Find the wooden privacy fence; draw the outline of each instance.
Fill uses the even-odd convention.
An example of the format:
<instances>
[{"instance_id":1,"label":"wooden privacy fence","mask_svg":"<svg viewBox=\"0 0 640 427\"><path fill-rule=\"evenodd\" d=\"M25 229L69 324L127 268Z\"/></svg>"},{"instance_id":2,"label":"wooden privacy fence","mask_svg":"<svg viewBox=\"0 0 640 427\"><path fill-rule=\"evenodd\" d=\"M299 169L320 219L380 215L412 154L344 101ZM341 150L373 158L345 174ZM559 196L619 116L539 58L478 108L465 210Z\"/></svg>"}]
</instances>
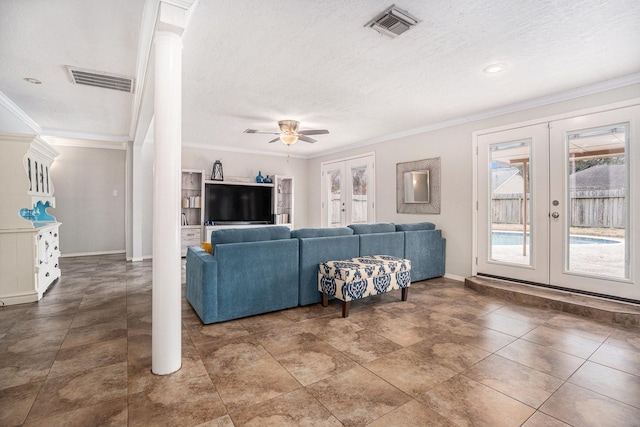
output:
<instances>
[{"instance_id":1,"label":"wooden privacy fence","mask_svg":"<svg viewBox=\"0 0 640 427\"><path fill-rule=\"evenodd\" d=\"M570 193L571 200L572 226L581 227L616 228L625 228L626 219L625 198L625 192L622 188L621 190L588 190L574 191Z\"/></svg>"},{"instance_id":2,"label":"wooden privacy fence","mask_svg":"<svg viewBox=\"0 0 640 427\"><path fill-rule=\"evenodd\" d=\"M571 227L616 228L625 228L625 190L581 190L570 192L571 204ZM513 193L511 194L493 194L492 199L492 223L521 224L523 217L523 193ZM528 213L527 217L530 218L530 197L527 201Z\"/></svg>"},{"instance_id":3,"label":"wooden privacy fence","mask_svg":"<svg viewBox=\"0 0 640 427\"><path fill-rule=\"evenodd\" d=\"M523 216L523 193L512 193L510 194L492 194L492 223L511 224L522 224ZM530 218L530 199L528 198L527 202L528 214L528 218Z\"/></svg>"}]
</instances>

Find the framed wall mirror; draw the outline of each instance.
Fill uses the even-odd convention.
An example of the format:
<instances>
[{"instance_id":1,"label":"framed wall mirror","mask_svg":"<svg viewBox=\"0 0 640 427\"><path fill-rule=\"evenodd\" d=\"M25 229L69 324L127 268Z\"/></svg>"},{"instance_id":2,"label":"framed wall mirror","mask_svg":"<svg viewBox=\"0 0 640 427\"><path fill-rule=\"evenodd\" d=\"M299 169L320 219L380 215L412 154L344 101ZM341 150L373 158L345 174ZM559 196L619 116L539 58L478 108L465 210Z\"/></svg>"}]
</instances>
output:
<instances>
[{"instance_id":1,"label":"framed wall mirror","mask_svg":"<svg viewBox=\"0 0 640 427\"><path fill-rule=\"evenodd\" d=\"M422 214L440 214L440 158L434 158L410 162L400 163L396 164L396 179L397 213Z\"/></svg>"}]
</instances>

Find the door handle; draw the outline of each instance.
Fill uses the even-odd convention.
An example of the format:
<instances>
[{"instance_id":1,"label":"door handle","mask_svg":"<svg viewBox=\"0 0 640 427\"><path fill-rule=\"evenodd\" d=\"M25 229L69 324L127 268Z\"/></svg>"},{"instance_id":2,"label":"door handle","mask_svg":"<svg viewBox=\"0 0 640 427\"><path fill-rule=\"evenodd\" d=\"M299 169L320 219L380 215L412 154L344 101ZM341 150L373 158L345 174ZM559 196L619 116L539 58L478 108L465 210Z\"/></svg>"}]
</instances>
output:
<instances>
[{"instance_id":1,"label":"door handle","mask_svg":"<svg viewBox=\"0 0 640 427\"><path fill-rule=\"evenodd\" d=\"M558 212L554 212L550 215L555 219L559 218L559 216L560 216Z\"/></svg>"}]
</instances>

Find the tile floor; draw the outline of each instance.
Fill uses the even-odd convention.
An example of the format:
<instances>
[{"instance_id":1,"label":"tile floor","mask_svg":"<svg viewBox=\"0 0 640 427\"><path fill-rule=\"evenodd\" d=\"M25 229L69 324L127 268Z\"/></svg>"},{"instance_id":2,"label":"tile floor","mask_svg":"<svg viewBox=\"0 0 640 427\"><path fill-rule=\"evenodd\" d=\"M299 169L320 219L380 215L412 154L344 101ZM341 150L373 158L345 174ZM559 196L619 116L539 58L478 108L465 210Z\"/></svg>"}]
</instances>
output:
<instances>
[{"instance_id":1,"label":"tile floor","mask_svg":"<svg viewBox=\"0 0 640 427\"><path fill-rule=\"evenodd\" d=\"M428 426L640 426L640 329L618 327L559 312L517 305L479 294L450 279L438 279L412 284L407 302L400 302L399 291L352 303L350 318L340 318L340 305L333 301L328 308L314 305L204 327L183 299L183 367L178 373L162 377L151 374L151 262L127 263L119 255L61 259L63 275L40 302L0 308L0 425L140 426L288 426Z\"/></svg>"}]
</instances>

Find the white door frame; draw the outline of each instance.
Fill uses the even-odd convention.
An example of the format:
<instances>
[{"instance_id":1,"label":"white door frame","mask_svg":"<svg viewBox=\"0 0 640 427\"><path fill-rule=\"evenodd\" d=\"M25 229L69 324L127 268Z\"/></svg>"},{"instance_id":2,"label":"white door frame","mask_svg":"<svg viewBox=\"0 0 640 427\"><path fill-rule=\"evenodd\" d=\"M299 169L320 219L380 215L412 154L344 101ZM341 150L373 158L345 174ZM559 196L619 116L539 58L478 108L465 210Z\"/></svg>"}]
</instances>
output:
<instances>
[{"instance_id":1,"label":"white door frame","mask_svg":"<svg viewBox=\"0 0 640 427\"><path fill-rule=\"evenodd\" d=\"M376 174L375 169L375 152L369 152L358 155L322 162L320 166L321 184L321 201L320 205L321 213L321 227L328 227L328 216L325 204L328 197L325 173L325 171L333 165L337 168L341 167L343 171L343 175L347 176L347 166L355 163L359 160L364 160L363 164L368 163L372 164L372 172L367 183L367 188L368 222L373 223L376 217L375 210L375 196L376 192L375 179ZM346 211L341 218L343 222L348 222ZM342 194L344 202L346 194Z\"/></svg>"},{"instance_id":2,"label":"white door frame","mask_svg":"<svg viewBox=\"0 0 640 427\"><path fill-rule=\"evenodd\" d=\"M491 191L488 185L481 188L477 184L478 198L477 220L478 230L478 260L476 268L483 267L485 271L490 270L498 276L507 277L516 277L522 280L542 283L547 281L549 276L548 237L548 219L547 215L548 207L548 151L549 147L548 128L546 123L533 125L482 135L477 138L478 146L478 172L487 176L491 172L488 168L492 160L490 146L518 141L527 140L529 164L531 172L529 179L531 201L529 222L530 226L530 243L527 255L530 264L511 264L504 261L496 261L489 259L492 246L491 207L488 202ZM488 232L481 234L480 221L484 222ZM483 143L478 142L481 138Z\"/></svg>"},{"instance_id":3,"label":"white door frame","mask_svg":"<svg viewBox=\"0 0 640 427\"><path fill-rule=\"evenodd\" d=\"M637 98L620 102L561 114L542 118L473 132L472 137L472 144L473 148L472 153L472 170L473 182L472 193L473 197L472 218L472 275L478 274L478 260L479 256L478 239L479 220L478 215L479 197L478 184L478 165L479 161L478 154L478 138L482 135L515 129L523 127L548 123L562 120L571 119L612 110L640 105L640 98ZM639 222L638 217L640 213L637 209L634 214L637 228ZM635 238L636 233L632 230L629 234L629 238ZM632 129L631 132L639 133L640 129ZM638 147L630 147L630 150L638 150ZM637 179L638 177L631 176L631 179ZM638 156L634 155L634 161ZM637 171L638 165L637 163L635 167ZM633 204L638 205L637 200ZM640 278L636 277L635 282Z\"/></svg>"},{"instance_id":4,"label":"white door frame","mask_svg":"<svg viewBox=\"0 0 640 427\"><path fill-rule=\"evenodd\" d=\"M575 118L554 121L551 125L551 137L556 143L561 142L561 146L555 147L559 154L550 156L550 178L552 182L562 182L564 185L552 187L551 198L559 201L559 206L555 210L560 215L550 219L550 234L557 240L550 246L550 256L552 261L550 267L550 280L553 285L572 288L572 283L579 281L581 290L624 298L640 300L640 287L638 283L638 252L640 248L634 247L634 243L640 242L639 218L640 210L640 203L637 195L639 178L636 173L640 167L640 105L633 108L608 110ZM619 277L610 277L600 274L571 271L568 266L569 244L568 224L569 206L569 196L566 183L568 175L566 153L568 149L565 133L619 124L617 123L628 123L627 135L628 144L625 148L626 169L628 174L625 195L627 215L625 221L626 227L625 245L627 278ZM610 285L615 282L615 286Z\"/></svg>"}]
</instances>

